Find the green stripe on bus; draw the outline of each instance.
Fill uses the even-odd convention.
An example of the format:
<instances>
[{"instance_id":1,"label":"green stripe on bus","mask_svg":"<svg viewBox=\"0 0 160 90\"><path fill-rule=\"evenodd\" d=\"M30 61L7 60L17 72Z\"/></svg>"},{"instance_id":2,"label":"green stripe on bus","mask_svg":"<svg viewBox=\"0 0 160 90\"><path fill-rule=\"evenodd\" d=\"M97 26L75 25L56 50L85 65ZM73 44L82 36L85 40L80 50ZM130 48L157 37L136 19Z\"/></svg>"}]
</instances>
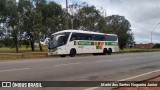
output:
<instances>
[{"instance_id":1,"label":"green stripe on bus","mask_svg":"<svg viewBox=\"0 0 160 90\"><path fill-rule=\"evenodd\" d=\"M96 49L99 49L99 46L96 46Z\"/></svg>"},{"instance_id":2,"label":"green stripe on bus","mask_svg":"<svg viewBox=\"0 0 160 90\"><path fill-rule=\"evenodd\" d=\"M119 44L116 42L105 42L105 45L111 46L115 46Z\"/></svg>"},{"instance_id":3,"label":"green stripe on bus","mask_svg":"<svg viewBox=\"0 0 160 90\"><path fill-rule=\"evenodd\" d=\"M74 45L94 45L94 42L82 41L74 41Z\"/></svg>"},{"instance_id":4,"label":"green stripe on bus","mask_svg":"<svg viewBox=\"0 0 160 90\"><path fill-rule=\"evenodd\" d=\"M108 42L105 42L105 46L109 45L108 44Z\"/></svg>"},{"instance_id":5,"label":"green stripe on bus","mask_svg":"<svg viewBox=\"0 0 160 90\"><path fill-rule=\"evenodd\" d=\"M74 41L74 45L86 45L93 46L94 45L94 41ZM119 44L116 42L105 42L105 46L115 46ZM98 45L96 46L100 46L102 42L98 42Z\"/></svg>"},{"instance_id":6,"label":"green stripe on bus","mask_svg":"<svg viewBox=\"0 0 160 90\"><path fill-rule=\"evenodd\" d=\"M98 45L101 45L101 42L98 42Z\"/></svg>"},{"instance_id":7,"label":"green stripe on bus","mask_svg":"<svg viewBox=\"0 0 160 90\"><path fill-rule=\"evenodd\" d=\"M112 46L112 42L108 42L109 47L111 44Z\"/></svg>"},{"instance_id":8,"label":"green stripe on bus","mask_svg":"<svg viewBox=\"0 0 160 90\"><path fill-rule=\"evenodd\" d=\"M94 45L94 42L91 42L91 45Z\"/></svg>"},{"instance_id":9,"label":"green stripe on bus","mask_svg":"<svg viewBox=\"0 0 160 90\"><path fill-rule=\"evenodd\" d=\"M74 41L74 45L76 45L76 41Z\"/></svg>"}]
</instances>

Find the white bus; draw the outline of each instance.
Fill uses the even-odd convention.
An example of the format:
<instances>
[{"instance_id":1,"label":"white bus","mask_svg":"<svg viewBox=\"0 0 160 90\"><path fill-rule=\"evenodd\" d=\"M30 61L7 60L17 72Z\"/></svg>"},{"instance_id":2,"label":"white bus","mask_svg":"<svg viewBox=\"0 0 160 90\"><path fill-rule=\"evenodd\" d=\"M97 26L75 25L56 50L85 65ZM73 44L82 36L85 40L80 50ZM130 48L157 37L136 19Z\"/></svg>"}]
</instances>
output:
<instances>
[{"instance_id":1,"label":"white bus","mask_svg":"<svg viewBox=\"0 0 160 90\"><path fill-rule=\"evenodd\" d=\"M48 55L60 55L61 57L65 57L67 55L74 57L76 54L91 53L95 55L100 54L107 55L105 54L111 55L112 52L116 52L119 51L118 40L118 39L117 35L113 34L108 34L95 32L79 30L62 30L64 31L60 31L53 34L52 35L49 42L48 49Z\"/></svg>"}]
</instances>

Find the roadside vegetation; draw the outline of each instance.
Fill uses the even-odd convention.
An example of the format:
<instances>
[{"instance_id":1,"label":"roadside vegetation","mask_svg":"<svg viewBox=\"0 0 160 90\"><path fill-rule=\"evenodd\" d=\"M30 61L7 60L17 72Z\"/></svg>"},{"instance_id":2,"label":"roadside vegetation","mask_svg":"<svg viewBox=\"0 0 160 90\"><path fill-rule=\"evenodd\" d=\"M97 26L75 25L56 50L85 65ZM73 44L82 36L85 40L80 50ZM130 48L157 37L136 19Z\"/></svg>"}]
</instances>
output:
<instances>
[{"instance_id":1,"label":"roadside vegetation","mask_svg":"<svg viewBox=\"0 0 160 90\"><path fill-rule=\"evenodd\" d=\"M46 58L50 57L52 58L56 57L60 57L58 56L48 56L47 52L48 50L47 46L42 46L43 48L43 52L39 52L39 48L37 47L35 47L35 52L32 52L30 48L27 48L24 46L19 49L19 53L15 53L15 49L13 48L14 49L9 48L5 48L4 46L4 48L0 48L0 60L8 60L23 59L27 59L40 58L44 58L48 57ZM114 54L129 53L133 53L148 52L160 52L160 48L147 49L141 48L123 48L125 49L118 51L120 52L112 53ZM80 56L86 56L90 55L89 56L93 54L84 54L82 55L77 55Z\"/></svg>"},{"instance_id":2,"label":"roadside vegetation","mask_svg":"<svg viewBox=\"0 0 160 90\"><path fill-rule=\"evenodd\" d=\"M5 47L14 48L15 53L20 53L22 48L21 47L25 46L29 48L33 52L37 51L37 46L35 49L35 41L38 45L39 51L43 52L46 49L41 46L41 40L51 36L53 33L61 30L72 29L81 30L85 30L99 32L110 34L110 33L115 34L117 34L119 39L119 45L120 49L123 49L126 45L130 45L131 46L135 43L134 41L134 37L131 29L131 25L130 23L124 16L116 15L107 16L107 13L102 7L90 5L84 2L80 4L76 4L68 5L68 9L64 8L62 8L62 6L57 3L53 1L48 2L48 0L17 0L5 0L0 0L0 47L4 48ZM27 51L29 50L28 48Z\"/></svg>"},{"instance_id":3,"label":"roadside vegetation","mask_svg":"<svg viewBox=\"0 0 160 90\"><path fill-rule=\"evenodd\" d=\"M120 51L116 53L133 53L136 52L134 53L143 52L156 52L160 51L160 48L152 48L148 49L144 48L125 48L124 50L120 50Z\"/></svg>"},{"instance_id":4,"label":"roadside vegetation","mask_svg":"<svg viewBox=\"0 0 160 90\"><path fill-rule=\"evenodd\" d=\"M116 34L118 35L120 51L120 52L117 53L132 52L142 52L155 51L159 51L159 49L139 49L133 48L129 49L128 47L127 49L124 47L129 46L131 47L135 45L134 36L131 29L131 25L129 21L123 16L119 15L115 15L107 16L107 12L101 7L97 6L89 5L85 2L77 4L68 5L68 9L64 8L62 8L62 6L57 3L53 1L48 2L47 0L19 0L17 3L17 0L0 0L0 59L9 59L32 58L37 58L46 57L48 49L47 46L42 46L41 44L41 40L43 40L48 37L48 38L54 33L61 30L72 29L81 30L85 30L99 32L110 34ZM156 46L159 47L159 45Z\"/></svg>"}]
</instances>

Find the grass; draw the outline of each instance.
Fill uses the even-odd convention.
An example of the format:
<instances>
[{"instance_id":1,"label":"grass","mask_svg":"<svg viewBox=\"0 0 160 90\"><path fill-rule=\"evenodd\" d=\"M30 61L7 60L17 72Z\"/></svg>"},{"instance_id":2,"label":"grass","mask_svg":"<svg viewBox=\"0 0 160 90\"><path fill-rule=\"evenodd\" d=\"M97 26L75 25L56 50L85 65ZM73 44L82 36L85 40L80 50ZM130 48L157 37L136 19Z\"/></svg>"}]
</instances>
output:
<instances>
[{"instance_id":1,"label":"grass","mask_svg":"<svg viewBox=\"0 0 160 90\"><path fill-rule=\"evenodd\" d=\"M129 52L153 52L160 51L160 49L156 48L157 49L153 48L151 49L139 48L125 48L124 50L120 50L120 52L124 53Z\"/></svg>"},{"instance_id":2,"label":"grass","mask_svg":"<svg viewBox=\"0 0 160 90\"><path fill-rule=\"evenodd\" d=\"M45 53L27 53L23 54L23 58L29 59L34 58L43 58L48 56L47 52L43 52Z\"/></svg>"},{"instance_id":3,"label":"grass","mask_svg":"<svg viewBox=\"0 0 160 90\"><path fill-rule=\"evenodd\" d=\"M36 45L35 50L36 51L32 52L30 47L28 48L24 47L26 46L21 46L19 49L19 53L16 53L16 52L15 48L11 49L12 48L8 48L6 47L0 48L0 60L9 60L16 59L20 59L24 58L22 59L31 58L38 58L47 57L48 46L47 48L47 46L43 46L43 52L40 52L38 45L37 47Z\"/></svg>"},{"instance_id":4,"label":"grass","mask_svg":"<svg viewBox=\"0 0 160 90\"><path fill-rule=\"evenodd\" d=\"M16 49L14 48L10 49L12 48L3 47L1 48L0 49L0 53L16 53ZM19 53L32 52L30 47L28 48L24 47L26 46L21 46L19 49ZM40 51L38 45L37 47L36 45L34 53L35 52L39 52ZM42 52L47 52L48 50L47 46L43 46L43 50L45 50Z\"/></svg>"},{"instance_id":5,"label":"grass","mask_svg":"<svg viewBox=\"0 0 160 90\"><path fill-rule=\"evenodd\" d=\"M0 60L7 60L22 59L26 59L37 58L41 58L48 57L47 53L48 49L47 46L43 46L43 50L45 51L41 52L40 53L39 47L35 47L35 51L33 53L30 48L25 48L27 47L23 46L19 48L19 53L15 53L15 49L5 48L7 47L0 48ZM160 49L149 49L135 48L125 48L124 50L120 50L120 51L116 53L131 53L135 52L133 53L144 52L155 52L160 51ZM88 54L84 55L85 56Z\"/></svg>"},{"instance_id":6,"label":"grass","mask_svg":"<svg viewBox=\"0 0 160 90\"><path fill-rule=\"evenodd\" d=\"M0 53L0 60L7 60L20 59L25 59L38 58L43 58L48 56L47 53L48 52L41 52L43 53L39 52L34 52L36 53L18 53L20 54L8 53L9 54L5 53L5 54Z\"/></svg>"},{"instance_id":7,"label":"grass","mask_svg":"<svg viewBox=\"0 0 160 90\"><path fill-rule=\"evenodd\" d=\"M22 57L22 55L0 55L0 60L8 60L17 59L21 59Z\"/></svg>"}]
</instances>

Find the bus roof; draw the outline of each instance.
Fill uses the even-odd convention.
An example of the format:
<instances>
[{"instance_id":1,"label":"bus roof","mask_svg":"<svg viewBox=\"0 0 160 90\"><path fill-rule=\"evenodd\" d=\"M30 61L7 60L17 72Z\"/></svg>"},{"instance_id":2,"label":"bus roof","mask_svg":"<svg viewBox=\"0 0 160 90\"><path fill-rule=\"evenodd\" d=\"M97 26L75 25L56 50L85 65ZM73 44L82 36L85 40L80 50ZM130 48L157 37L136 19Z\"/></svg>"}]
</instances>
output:
<instances>
[{"instance_id":1,"label":"bus roof","mask_svg":"<svg viewBox=\"0 0 160 90\"><path fill-rule=\"evenodd\" d=\"M78 30L61 30L63 31L59 31L55 33L54 34L57 34L65 32L73 32L82 33L95 34L105 35L109 35L118 36L115 34L109 34L96 32L90 31ZM53 35L53 34L52 34L52 35Z\"/></svg>"}]
</instances>

